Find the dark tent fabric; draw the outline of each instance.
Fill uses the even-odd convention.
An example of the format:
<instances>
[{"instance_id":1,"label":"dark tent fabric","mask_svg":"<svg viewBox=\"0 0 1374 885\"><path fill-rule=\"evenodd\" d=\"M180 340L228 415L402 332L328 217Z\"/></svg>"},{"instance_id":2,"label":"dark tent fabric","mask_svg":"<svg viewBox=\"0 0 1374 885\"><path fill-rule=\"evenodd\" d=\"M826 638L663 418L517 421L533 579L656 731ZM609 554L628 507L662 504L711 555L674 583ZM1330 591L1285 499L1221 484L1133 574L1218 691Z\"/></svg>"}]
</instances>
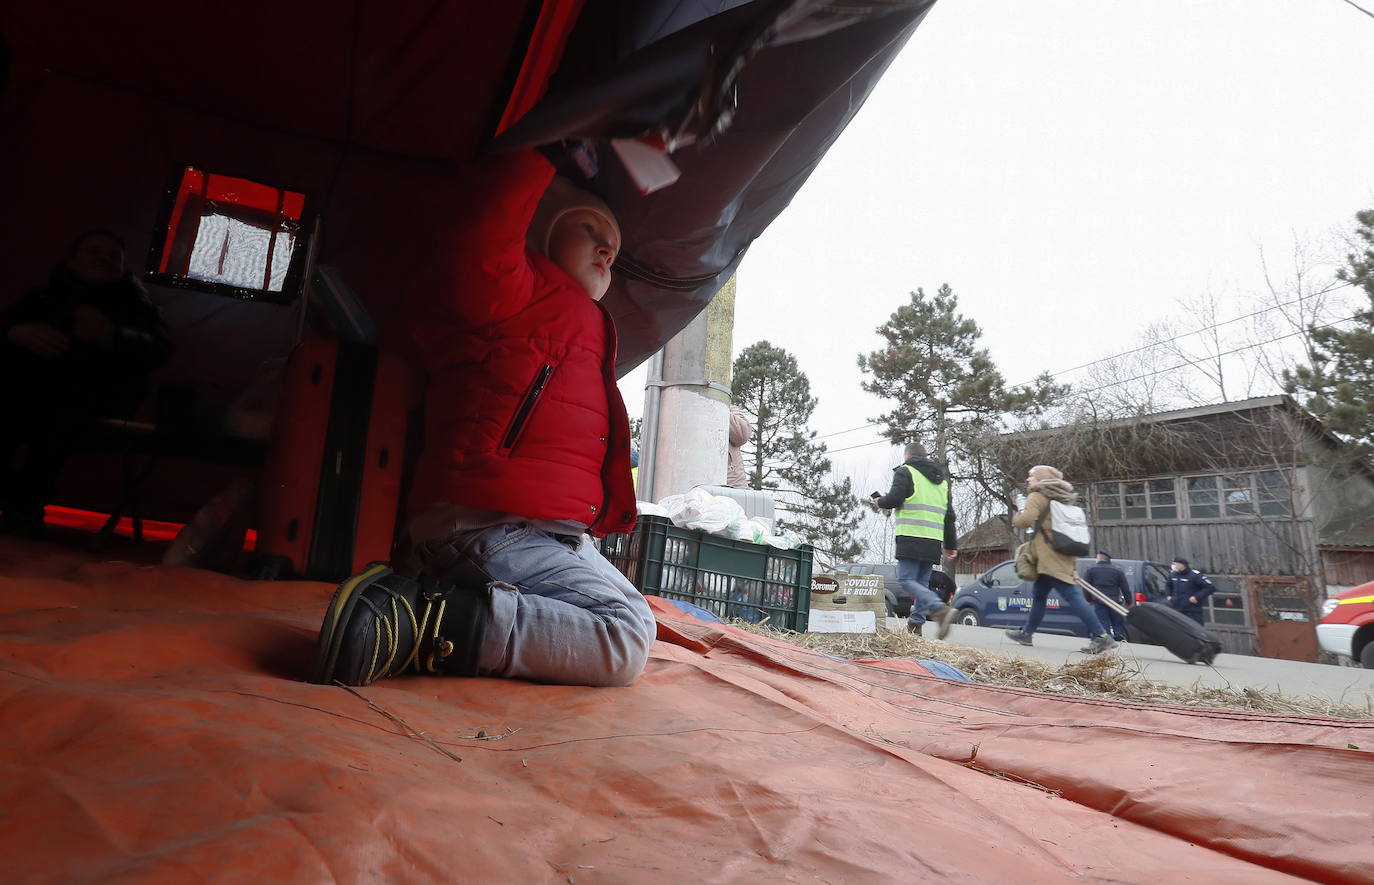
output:
<instances>
[{"instance_id":1,"label":"dark tent fabric","mask_svg":"<svg viewBox=\"0 0 1374 885\"><path fill-rule=\"evenodd\" d=\"M914 661L848 662L690 617L654 599L660 633L644 676L626 689L565 687L486 679L394 678L356 691L302 683L330 586L310 583L253 583L199 571L100 560L0 538L0 844L7 882L607 882L680 881L1259 883L1374 881L1374 834L1369 825L1374 723L1098 701L938 679Z\"/></svg>"},{"instance_id":2,"label":"dark tent fabric","mask_svg":"<svg viewBox=\"0 0 1374 885\"><path fill-rule=\"evenodd\" d=\"M270 4L255 0L226 9L156 1L136 4L6 3L0 7L0 28L14 51L15 75L2 107L9 136L0 153L13 210L0 225L0 241L14 273L36 279L74 231L99 225L119 229L132 245L154 236L155 198L172 167L186 164L310 193L320 199L324 221L318 259L342 269L395 345L405 345L395 293L413 262L424 261L425 213L412 205L443 186L507 122L506 144L585 136L634 135L659 125L700 137L673 157L683 171L679 183L642 199L604 148L604 175L594 184L620 213L626 244L608 305L620 326L622 372L645 359L700 311L738 265L746 249L788 203L934 0L840 7L815 1L737 3L601 2L575 3ZM524 118L517 112L539 95L566 43L567 62L553 74L555 89Z\"/></svg>"},{"instance_id":3,"label":"dark tent fabric","mask_svg":"<svg viewBox=\"0 0 1374 885\"><path fill-rule=\"evenodd\" d=\"M497 139L497 146L546 143L566 136L631 136L661 120L685 118L699 141L672 155L683 175L676 184L644 197L614 162L594 185L619 214L626 240L607 302L621 335L620 367L623 372L643 361L696 316L737 268L749 246L784 209L869 94L884 70L923 20L935 0L846 7L812 1L773 5L773 17L761 19L757 4L680 4L668 14L654 4L639 14L640 27L611 46L592 40L600 55L579 45L576 31L568 48L568 61L612 57L617 63L603 74L556 79L545 101ZM724 106L677 108L683 81L706 83L697 98ZM596 23L596 4L589 4L583 19ZM704 5L719 14L694 20Z\"/></svg>"}]
</instances>

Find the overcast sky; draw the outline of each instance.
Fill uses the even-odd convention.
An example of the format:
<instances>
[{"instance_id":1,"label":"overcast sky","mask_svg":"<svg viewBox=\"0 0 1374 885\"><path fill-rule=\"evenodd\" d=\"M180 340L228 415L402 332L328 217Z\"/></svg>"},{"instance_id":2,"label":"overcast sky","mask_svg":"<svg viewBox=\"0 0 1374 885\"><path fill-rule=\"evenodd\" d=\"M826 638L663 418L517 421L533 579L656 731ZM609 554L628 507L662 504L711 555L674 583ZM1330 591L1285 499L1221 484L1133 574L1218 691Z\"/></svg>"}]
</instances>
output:
<instances>
[{"instance_id":1,"label":"overcast sky","mask_svg":"<svg viewBox=\"0 0 1374 885\"><path fill-rule=\"evenodd\" d=\"M1295 240L1350 225L1355 211L1374 206L1374 19L1340 0L1041 0L940 0L789 208L752 247L739 272L734 351L765 338L795 354L820 401L811 426L825 436L864 424L885 406L861 390L855 356L878 346L875 330L919 286L930 292L949 282L1009 383L1022 382L1128 348L1149 322L1178 311L1177 300L1208 291L1238 298L1261 287L1259 250L1283 253ZM866 464L891 460L884 446L835 454L836 466L866 474ZM642 368L621 382L631 415L642 411ZM832 451L877 439L869 429L826 439Z\"/></svg>"}]
</instances>

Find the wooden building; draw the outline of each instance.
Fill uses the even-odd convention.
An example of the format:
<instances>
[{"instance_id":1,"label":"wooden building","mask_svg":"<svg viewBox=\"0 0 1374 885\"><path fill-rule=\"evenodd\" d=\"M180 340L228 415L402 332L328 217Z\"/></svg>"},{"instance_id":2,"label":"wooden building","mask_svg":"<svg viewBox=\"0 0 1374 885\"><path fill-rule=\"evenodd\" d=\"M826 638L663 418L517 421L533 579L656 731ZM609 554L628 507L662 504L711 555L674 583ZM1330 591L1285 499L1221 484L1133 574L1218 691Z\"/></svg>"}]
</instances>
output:
<instances>
[{"instance_id":1,"label":"wooden building","mask_svg":"<svg viewBox=\"0 0 1374 885\"><path fill-rule=\"evenodd\" d=\"M1287 396L1273 396L1143 416L1139 418L1004 435L1002 458L1009 475L1020 476L1034 463L1058 466L1084 496L1094 530L1094 545L1117 557L1166 563L1180 555L1213 579L1219 589L1210 602L1207 619L1230 651L1315 661L1317 652L1313 627L1325 596L1374 579L1374 468ZM977 561L1009 558L1015 538L999 520L970 531L965 555Z\"/></svg>"}]
</instances>

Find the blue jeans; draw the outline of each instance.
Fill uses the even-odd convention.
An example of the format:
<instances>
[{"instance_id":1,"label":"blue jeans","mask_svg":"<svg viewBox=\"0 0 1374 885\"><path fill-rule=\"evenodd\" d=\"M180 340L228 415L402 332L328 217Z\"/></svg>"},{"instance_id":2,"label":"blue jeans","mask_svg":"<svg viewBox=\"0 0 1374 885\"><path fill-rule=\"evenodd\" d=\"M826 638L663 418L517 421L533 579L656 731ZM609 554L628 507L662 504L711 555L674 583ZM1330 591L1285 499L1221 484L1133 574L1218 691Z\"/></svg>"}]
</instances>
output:
<instances>
[{"instance_id":1,"label":"blue jeans","mask_svg":"<svg viewBox=\"0 0 1374 885\"><path fill-rule=\"evenodd\" d=\"M1057 591L1060 597L1074 614L1081 619L1088 629L1089 637L1104 634L1101 623L1085 599L1082 591L1077 586L1045 574L1040 574L1034 584L1031 610L1022 631L1027 635L1032 635L1038 628L1044 616L1048 596L1051 590Z\"/></svg>"},{"instance_id":2,"label":"blue jeans","mask_svg":"<svg viewBox=\"0 0 1374 885\"><path fill-rule=\"evenodd\" d=\"M416 546L413 569L426 576L442 577L462 552L483 569L491 579L511 586L493 585L490 589L491 608L479 655L479 674L558 684L600 686L630 684L644 669L656 632L655 618L641 593L598 551L588 536L552 534L521 524L507 524L463 532Z\"/></svg>"},{"instance_id":3,"label":"blue jeans","mask_svg":"<svg viewBox=\"0 0 1374 885\"><path fill-rule=\"evenodd\" d=\"M1098 619L1104 631L1117 640L1126 638L1126 622L1124 616L1100 603L1096 607Z\"/></svg>"},{"instance_id":4,"label":"blue jeans","mask_svg":"<svg viewBox=\"0 0 1374 885\"><path fill-rule=\"evenodd\" d=\"M903 590L913 596L914 600L908 620L912 625L922 625L927 619L927 615L944 605L939 596L929 589L929 585L934 563L898 558L897 562L899 582Z\"/></svg>"}]
</instances>

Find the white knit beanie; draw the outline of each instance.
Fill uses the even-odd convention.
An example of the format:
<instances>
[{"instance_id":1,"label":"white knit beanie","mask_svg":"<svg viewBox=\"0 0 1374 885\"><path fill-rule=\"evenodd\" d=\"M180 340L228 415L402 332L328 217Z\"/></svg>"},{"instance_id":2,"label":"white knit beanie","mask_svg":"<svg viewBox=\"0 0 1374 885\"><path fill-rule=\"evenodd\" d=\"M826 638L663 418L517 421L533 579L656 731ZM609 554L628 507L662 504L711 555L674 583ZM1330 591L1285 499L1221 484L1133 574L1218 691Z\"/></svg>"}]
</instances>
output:
<instances>
[{"instance_id":1,"label":"white knit beanie","mask_svg":"<svg viewBox=\"0 0 1374 885\"><path fill-rule=\"evenodd\" d=\"M555 176L538 204L527 231L527 245L532 249L547 256L552 232L558 219L569 212L581 209L591 210L604 217L615 231L618 239L621 232L614 214L608 205L595 195L577 186L564 177Z\"/></svg>"}]
</instances>

